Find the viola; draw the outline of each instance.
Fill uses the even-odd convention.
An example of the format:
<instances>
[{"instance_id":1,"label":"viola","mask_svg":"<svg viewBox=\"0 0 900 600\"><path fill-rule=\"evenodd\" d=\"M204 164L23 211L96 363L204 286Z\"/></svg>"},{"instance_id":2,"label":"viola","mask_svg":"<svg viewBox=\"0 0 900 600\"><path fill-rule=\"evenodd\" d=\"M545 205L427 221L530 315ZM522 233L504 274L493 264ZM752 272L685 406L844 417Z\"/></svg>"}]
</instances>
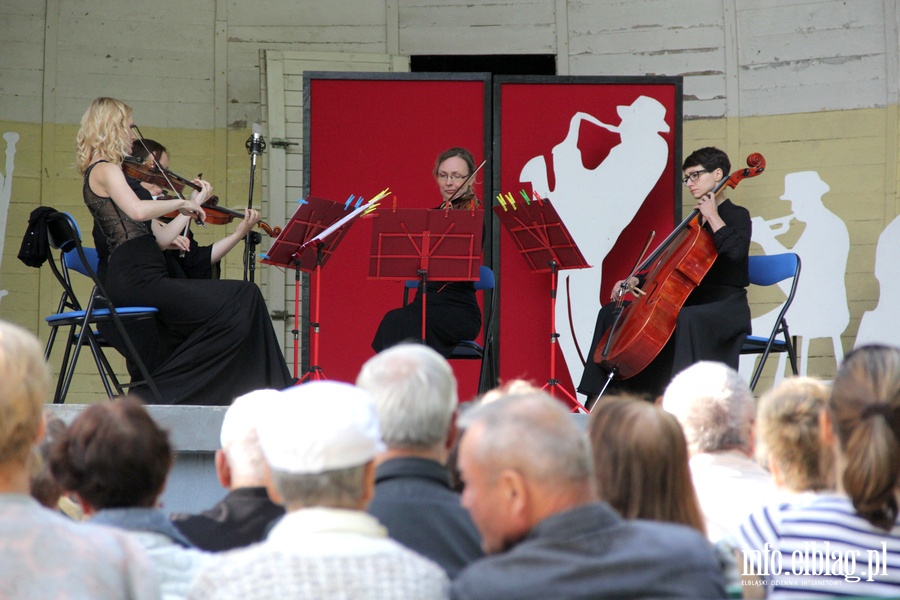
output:
<instances>
[{"instance_id":1,"label":"viola","mask_svg":"<svg viewBox=\"0 0 900 600\"><path fill-rule=\"evenodd\" d=\"M615 323L605 333L592 356L610 372L610 378L627 379L642 371L658 355L673 333L679 311L690 294L702 280L711 267L717 255L713 237L702 225L699 209L695 209L660 245L647 260L634 269L627 281L638 272L647 272L641 292L630 304L623 306ZM760 153L752 153L747 159L748 167L735 172L717 185L713 191L715 196L726 186L735 188L742 179L759 175L765 169L765 159Z\"/></svg>"},{"instance_id":2,"label":"viola","mask_svg":"<svg viewBox=\"0 0 900 600\"><path fill-rule=\"evenodd\" d=\"M218 198L214 196L201 205L206 215L206 224L219 225L229 224L236 218L241 219L245 218L245 213L240 211L223 207L217 206ZM259 221L255 224L261 229L270 237L277 237L281 232L283 228L277 226L273 228L263 221ZM177 211L164 215L165 218L172 218L176 217L180 214ZM159 199L169 199L166 196Z\"/></svg>"}]
</instances>

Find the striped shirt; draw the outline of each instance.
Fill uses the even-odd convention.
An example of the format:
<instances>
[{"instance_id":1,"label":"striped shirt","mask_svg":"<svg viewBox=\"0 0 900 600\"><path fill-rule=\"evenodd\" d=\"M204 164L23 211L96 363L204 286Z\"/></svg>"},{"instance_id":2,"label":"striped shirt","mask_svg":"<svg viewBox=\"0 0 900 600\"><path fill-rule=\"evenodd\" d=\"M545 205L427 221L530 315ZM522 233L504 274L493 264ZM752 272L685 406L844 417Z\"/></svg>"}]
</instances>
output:
<instances>
[{"instance_id":1,"label":"striped shirt","mask_svg":"<svg viewBox=\"0 0 900 600\"><path fill-rule=\"evenodd\" d=\"M764 507L750 514L736 534L742 557L738 569L744 575L758 578L771 598L792 597L816 597L849 595L866 596L900 596L900 518L889 532L876 527L857 514L849 497L834 493L800 495L788 502Z\"/></svg>"}]
</instances>

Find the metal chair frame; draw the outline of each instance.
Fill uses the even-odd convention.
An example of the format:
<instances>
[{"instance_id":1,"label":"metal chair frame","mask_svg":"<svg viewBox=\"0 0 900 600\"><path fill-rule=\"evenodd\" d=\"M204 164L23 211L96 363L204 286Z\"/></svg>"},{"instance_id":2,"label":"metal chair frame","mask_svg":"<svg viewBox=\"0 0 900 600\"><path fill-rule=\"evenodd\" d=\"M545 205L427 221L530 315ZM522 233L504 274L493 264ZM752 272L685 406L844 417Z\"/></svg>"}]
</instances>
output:
<instances>
[{"instance_id":1,"label":"metal chair frame","mask_svg":"<svg viewBox=\"0 0 900 600\"><path fill-rule=\"evenodd\" d=\"M750 284L761 286L770 286L791 278L791 286L771 332L767 337L755 336L748 336L741 349L741 355L752 354L761 354L760 358L750 382L750 390L755 390L768 356L773 353L787 353L793 374L798 375L797 345L796 336L791 336L785 316L792 303L795 296L801 270L801 261L797 253L788 253L754 256L749 257Z\"/></svg>"},{"instance_id":2,"label":"metal chair frame","mask_svg":"<svg viewBox=\"0 0 900 600\"><path fill-rule=\"evenodd\" d=\"M47 258L53 272L63 291L56 313L45 318L51 330L45 350L45 360L49 360L58 329L67 327L68 331L64 353L53 401L57 404L64 403L73 379L80 351L86 344L90 349L107 396L111 398L125 393L127 388L146 384L161 404L162 398L148 370L137 352L123 322L157 318L158 309L151 307L114 307L96 271L98 260L96 250L82 246L79 228L73 217L67 213L57 212L47 216L47 230L50 247L58 252L58 258L51 253ZM95 328L96 323L112 322L120 334L128 352L127 358L131 359L140 371L142 379L128 383L120 383L103 350L108 345ZM75 293L70 274L74 271L86 276L94 283L87 306L83 307Z\"/></svg>"},{"instance_id":3,"label":"metal chair frame","mask_svg":"<svg viewBox=\"0 0 900 600\"><path fill-rule=\"evenodd\" d=\"M484 306L485 313L483 321L484 341L484 346L473 340L465 340L458 343L447 360L481 360L481 368L479 376L478 395L483 394L496 385L497 376L494 355L493 320L496 310L496 297L494 273L489 267L482 265L479 272L479 280L474 282L475 291L490 292L490 300L486 298ZM404 285L403 306L409 304L409 291L419 288L420 280L406 280Z\"/></svg>"}]
</instances>

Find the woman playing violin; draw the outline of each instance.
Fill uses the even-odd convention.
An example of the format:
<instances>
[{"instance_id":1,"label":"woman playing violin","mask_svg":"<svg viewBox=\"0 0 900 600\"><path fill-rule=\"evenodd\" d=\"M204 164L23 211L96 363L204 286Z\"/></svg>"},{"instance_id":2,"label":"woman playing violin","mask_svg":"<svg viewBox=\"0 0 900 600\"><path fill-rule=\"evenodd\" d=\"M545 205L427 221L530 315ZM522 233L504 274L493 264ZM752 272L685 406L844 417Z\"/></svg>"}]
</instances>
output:
<instances>
[{"instance_id":1,"label":"woman playing violin","mask_svg":"<svg viewBox=\"0 0 900 600\"><path fill-rule=\"evenodd\" d=\"M253 283L241 281L191 280L173 278L168 271L162 249L169 248L183 228L185 218L204 219L205 213L200 205L210 196L211 184L199 179L193 182L198 187L191 199L141 200L130 187L120 166L134 142L132 109L113 98L98 98L92 102L83 117L77 137L77 168L84 177L83 194L85 202L109 247L106 285L112 301L120 305L156 306L159 310L158 324L167 348L140 348L140 352L155 353L155 360L146 362L166 403L179 404L230 404L234 397L255 389L288 387L292 381L259 289ZM163 225L158 218L173 212L181 213L169 224ZM143 390L139 387L133 390L140 395Z\"/></svg>"},{"instance_id":2,"label":"woman playing violin","mask_svg":"<svg viewBox=\"0 0 900 600\"><path fill-rule=\"evenodd\" d=\"M750 330L751 316L745 288L749 285L748 260L751 235L750 212L723 197L718 197L712 192L728 176L731 166L727 154L717 148L708 147L697 150L687 157L682 166L684 184L695 200L703 226L712 236L718 257L701 282L691 293L679 313L673 334L657 357L642 371L631 378L612 382L609 388L645 394L652 398L660 395L673 376L688 366L700 360L719 361L737 369L741 347ZM590 404L601 391L608 378L608 370L589 358L577 391L586 395ZM617 313L615 302L604 305L598 316L591 348L597 347L606 331L615 321ZM614 288L612 301L624 290L634 290L638 294L643 281L643 273L627 282L618 282Z\"/></svg>"},{"instance_id":3,"label":"woman playing violin","mask_svg":"<svg viewBox=\"0 0 900 600\"><path fill-rule=\"evenodd\" d=\"M173 277L197 279L219 278L219 263L224 256L239 243L260 220L259 212L254 209L244 209L244 219L238 221L236 230L209 246L200 246L195 240L190 227L184 236L184 224L173 243L176 248L166 250L166 257L170 272ZM132 143L131 158L150 168L155 167L169 169L169 155L166 148L160 143L150 139L141 139ZM126 171L126 179L139 198L146 199L155 199L167 197L165 189L155 184L130 177Z\"/></svg>"},{"instance_id":4,"label":"woman playing violin","mask_svg":"<svg viewBox=\"0 0 900 600\"><path fill-rule=\"evenodd\" d=\"M426 343L447 358L460 340L473 340L481 330L481 312L476 299L473 282L451 282L427 281L427 308ZM439 209L460 209L473 210L481 205L474 192L472 175L476 170L476 163L471 153L463 148L450 148L438 157L433 172L442 200ZM376 332L372 345L376 352L404 341L421 340L422 299L417 292L415 299L407 306L389 311L383 318Z\"/></svg>"}]
</instances>

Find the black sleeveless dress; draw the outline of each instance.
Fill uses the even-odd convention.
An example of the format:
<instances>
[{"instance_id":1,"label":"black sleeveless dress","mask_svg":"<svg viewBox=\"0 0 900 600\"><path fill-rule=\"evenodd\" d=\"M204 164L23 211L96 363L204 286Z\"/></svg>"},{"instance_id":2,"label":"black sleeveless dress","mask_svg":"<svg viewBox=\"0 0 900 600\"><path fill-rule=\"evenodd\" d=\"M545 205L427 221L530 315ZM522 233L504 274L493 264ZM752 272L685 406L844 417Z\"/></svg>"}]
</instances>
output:
<instances>
[{"instance_id":1,"label":"black sleeveless dress","mask_svg":"<svg viewBox=\"0 0 900 600\"><path fill-rule=\"evenodd\" d=\"M108 197L96 196L89 184L93 164L84 175L83 198L99 229L106 238L110 251L105 277L107 291L115 305L153 306L159 309L157 337L137 340L138 349L145 361L166 404L228 405L237 397L253 390L265 388L284 389L293 383L259 288L254 283L235 280L180 279L170 276L164 255L151 232L150 224L132 220ZM148 402L156 401L146 387L137 387L132 391Z\"/></svg>"}]
</instances>

